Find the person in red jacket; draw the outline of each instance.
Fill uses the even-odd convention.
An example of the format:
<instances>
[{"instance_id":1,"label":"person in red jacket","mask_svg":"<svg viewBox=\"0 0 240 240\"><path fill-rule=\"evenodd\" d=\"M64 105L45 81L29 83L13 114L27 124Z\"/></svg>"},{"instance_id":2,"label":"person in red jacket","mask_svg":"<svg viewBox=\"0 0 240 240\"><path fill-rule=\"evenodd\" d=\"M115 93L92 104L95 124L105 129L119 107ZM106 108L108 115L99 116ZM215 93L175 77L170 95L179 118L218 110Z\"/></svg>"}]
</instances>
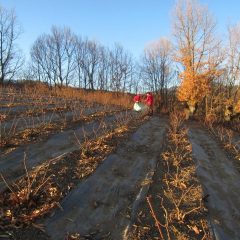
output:
<instances>
[{"instance_id":1,"label":"person in red jacket","mask_svg":"<svg viewBox=\"0 0 240 240\"><path fill-rule=\"evenodd\" d=\"M135 94L133 101L134 99L134 103L139 103L141 100L140 95L138 93L136 96Z\"/></svg>"},{"instance_id":2,"label":"person in red jacket","mask_svg":"<svg viewBox=\"0 0 240 240\"><path fill-rule=\"evenodd\" d=\"M145 102L148 108L148 115L153 115L153 95L149 92L147 92L147 96Z\"/></svg>"},{"instance_id":3,"label":"person in red jacket","mask_svg":"<svg viewBox=\"0 0 240 240\"><path fill-rule=\"evenodd\" d=\"M134 103L133 109L138 112L142 111L141 100L141 98L139 94L135 95L133 99Z\"/></svg>"}]
</instances>

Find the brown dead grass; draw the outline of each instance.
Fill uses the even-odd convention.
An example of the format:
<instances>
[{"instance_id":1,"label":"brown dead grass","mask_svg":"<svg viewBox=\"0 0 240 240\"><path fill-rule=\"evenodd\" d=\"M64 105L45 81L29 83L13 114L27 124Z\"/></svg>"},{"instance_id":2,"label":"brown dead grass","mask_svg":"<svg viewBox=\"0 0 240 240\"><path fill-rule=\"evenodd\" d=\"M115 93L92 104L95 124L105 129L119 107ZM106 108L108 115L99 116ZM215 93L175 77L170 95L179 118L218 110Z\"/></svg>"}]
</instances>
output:
<instances>
[{"instance_id":1,"label":"brown dead grass","mask_svg":"<svg viewBox=\"0 0 240 240\"><path fill-rule=\"evenodd\" d=\"M105 116L114 114L114 113L118 112L118 110L116 111L111 111L99 112L89 115L85 115L87 116L82 115L80 118L74 119L71 121L64 121L61 123L43 123L35 127L33 127L27 128L22 131L18 132L15 133L14 129L4 136L3 135L0 139L0 145L5 153L7 151L9 152L10 149L15 149L17 146L25 144L31 142L36 142L42 140L51 134L66 130L80 124L85 122L89 122L95 120L100 119Z\"/></svg>"},{"instance_id":2,"label":"brown dead grass","mask_svg":"<svg viewBox=\"0 0 240 240\"><path fill-rule=\"evenodd\" d=\"M14 104L14 96L17 95L18 99L22 97L24 99L33 99L41 101L43 99L52 99L58 97L63 99L76 100L81 100L89 102L94 102L102 104L121 106L127 108L132 107L132 96L133 95L119 92L113 92L94 90L87 90L69 87L64 87L60 88L58 87L54 87L51 89L45 84L37 82L18 82L20 83L10 85L6 85L0 86L0 92L8 95L11 100L9 104Z\"/></svg>"},{"instance_id":3,"label":"brown dead grass","mask_svg":"<svg viewBox=\"0 0 240 240\"><path fill-rule=\"evenodd\" d=\"M237 160L232 162L235 165L239 172L240 172L240 143L238 139L238 141L234 140L234 136L236 133L235 131L229 128L227 128L221 125L212 126L210 125L206 125L210 133L214 136L215 136L217 140L221 143L223 147L226 151L232 158L233 159Z\"/></svg>"},{"instance_id":4,"label":"brown dead grass","mask_svg":"<svg viewBox=\"0 0 240 240\"><path fill-rule=\"evenodd\" d=\"M207 211L202 201L203 193L195 172L195 165L192 159L192 149L187 137L187 129L183 129L181 114L177 114L170 116L170 127L168 133L168 142L158 164L148 195L147 202L143 203L141 208L138 213L138 218L133 228L132 235L129 239L139 240L162 239L176 239L180 240L191 239L211 239L207 223Z\"/></svg>"}]
</instances>

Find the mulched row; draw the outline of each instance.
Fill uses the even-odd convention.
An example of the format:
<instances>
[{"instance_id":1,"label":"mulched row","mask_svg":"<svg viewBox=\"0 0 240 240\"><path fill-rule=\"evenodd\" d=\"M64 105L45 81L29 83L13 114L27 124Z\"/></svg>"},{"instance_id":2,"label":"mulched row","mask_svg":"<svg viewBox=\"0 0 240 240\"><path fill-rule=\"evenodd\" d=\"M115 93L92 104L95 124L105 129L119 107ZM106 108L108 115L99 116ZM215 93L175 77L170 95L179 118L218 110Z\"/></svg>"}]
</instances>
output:
<instances>
[{"instance_id":1,"label":"mulched row","mask_svg":"<svg viewBox=\"0 0 240 240\"><path fill-rule=\"evenodd\" d=\"M211 238L208 226L208 212L204 205L205 200L202 191L201 186L197 178L195 171L195 165L192 156L191 146L187 138L187 130L179 126L177 129L169 128L168 134L166 138L167 140L164 147L164 151L159 158L157 166L146 200L141 205L138 211L137 218L132 227L132 232L129 237L129 240L178 239L178 240L193 239L211 239ZM177 204L178 208L174 205Z\"/></svg>"},{"instance_id":2,"label":"mulched row","mask_svg":"<svg viewBox=\"0 0 240 240\"><path fill-rule=\"evenodd\" d=\"M67 121L63 124L55 123L44 123L36 127L32 128L27 128L21 131L16 133L17 134L10 135L4 138L0 138L0 146L2 150L2 153L11 152L9 151L15 150L18 146L26 144L30 142L33 143L37 142L42 141L46 138L51 134L53 134L76 127L83 123L88 122L95 120L101 119L103 117L114 114L115 113L119 111L109 111L107 112L98 112L90 115L84 116L77 120L73 121Z\"/></svg>"},{"instance_id":3,"label":"mulched row","mask_svg":"<svg viewBox=\"0 0 240 240\"><path fill-rule=\"evenodd\" d=\"M36 221L43 217L51 215L51 210L57 207L61 208L60 202L64 197L84 179L94 172L98 166L111 153L117 148L118 144L126 140L131 132L132 132L145 121L149 118L140 116L140 118L134 118L126 120L118 127L106 133L95 139L85 141L79 150L75 151L64 156L45 163L35 168L33 171L29 172L25 163L26 172L25 177L10 185L9 189L0 195L0 237L8 239L16 239L21 240L34 239L45 240L49 238L44 232L43 226ZM70 235L65 239L78 239ZM81 236L81 239L89 239L89 236Z\"/></svg>"}]
</instances>

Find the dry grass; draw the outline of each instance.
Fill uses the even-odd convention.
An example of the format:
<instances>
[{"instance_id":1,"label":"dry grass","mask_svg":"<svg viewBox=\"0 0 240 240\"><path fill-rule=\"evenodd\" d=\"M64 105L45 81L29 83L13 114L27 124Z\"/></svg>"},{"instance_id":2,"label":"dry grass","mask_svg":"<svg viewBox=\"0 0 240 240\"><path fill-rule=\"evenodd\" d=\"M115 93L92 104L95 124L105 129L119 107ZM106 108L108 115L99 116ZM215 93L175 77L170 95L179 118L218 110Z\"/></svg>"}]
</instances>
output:
<instances>
[{"instance_id":1,"label":"dry grass","mask_svg":"<svg viewBox=\"0 0 240 240\"><path fill-rule=\"evenodd\" d=\"M208 129L222 144L225 150L237 160L235 163L236 166L239 171L240 171L240 141L235 139L234 135L235 135L234 131L231 129L226 128L220 125L218 125L214 127L207 125Z\"/></svg>"},{"instance_id":2,"label":"dry grass","mask_svg":"<svg viewBox=\"0 0 240 240\"><path fill-rule=\"evenodd\" d=\"M55 94L57 95L55 96L60 96L65 98L68 99L74 99L87 101L99 103L105 105L112 105L121 106L126 108L130 108L132 105L132 96L128 94L122 93L117 93L102 91L90 91L79 89L67 88L63 88L61 89L56 89Z\"/></svg>"},{"instance_id":3,"label":"dry grass","mask_svg":"<svg viewBox=\"0 0 240 240\"><path fill-rule=\"evenodd\" d=\"M35 84L31 83L20 83L13 85L0 85L0 91L1 95L0 102L1 105L7 109L0 113L0 146L3 147L9 146L14 147L17 142L28 139L33 140L34 136L39 136L39 133L43 126L47 130L51 126L63 126L60 128L65 128L71 124L91 118L87 113L90 109L96 109L96 111L91 114L100 115L110 114L130 107L132 99L130 95L121 93L115 93L99 91L90 91L72 88L56 88L50 89L44 84L36 82ZM15 106L20 106L26 109L16 113L10 110ZM49 107L51 103L53 106Z\"/></svg>"},{"instance_id":4,"label":"dry grass","mask_svg":"<svg viewBox=\"0 0 240 240\"><path fill-rule=\"evenodd\" d=\"M25 156L23 162L25 173L23 177L14 183L9 183L7 179L2 175L1 177L8 189L0 194L0 230L5 233L15 229L14 232L27 226L31 225L41 229L42 227L35 224L35 220L50 212L52 208L60 207L59 203L64 196L73 188L78 184L81 179L86 177L93 173L99 164L115 149L116 143L126 136L141 120L133 120L126 115L117 119L115 123L116 127L112 129L104 123L100 125L101 137L96 130L94 139L89 139L86 137L84 142L80 143L80 150L67 154L59 158L53 159L35 168L30 171L27 166L27 157ZM6 111L0 115L0 146L7 151L25 143L41 140L48 135L64 129L70 128L81 122L89 121L101 118L109 114L113 114L123 109L129 108L131 100L131 96L123 94L95 91L88 91L70 88L57 88L50 90L46 85L39 83L32 84L17 84L9 86L4 85L0 86L0 98L1 106L6 107ZM46 113L55 113L60 115L61 122L46 121ZM13 117L11 109L16 106L23 106L27 108L23 111L19 112L18 117ZM25 117L26 128L20 131L17 130L17 126L20 116L24 121ZM104 107L101 112L98 109L88 115L83 112L99 106L100 103ZM12 125L7 131L4 127L4 122L12 120ZM70 120L66 115L72 112L72 117ZM38 122L34 122L35 117L39 117ZM52 104L51 108L47 107Z\"/></svg>"},{"instance_id":5,"label":"dry grass","mask_svg":"<svg viewBox=\"0 0 240 240\"><path fill-rule=\"evenodd\" d=\"M183 121L184 117L179 113L174 112L170 117L170 126L168 132L168 141L165 150L161 156L161 160L158 164L157 170L154 176L154 180L150 189L147 199L147 205L139 211L136 225L134 225L133 236L129 239L139 240L162 239L167 240L171 240L175 239L179 240L202 239L211 239L206 218L207 211L203 204L202 199L203 195L201 187L196 175L195 165L192 158L192 148L187 136L187 130L183 126Z\"/></svg>"},{"instance_id":6,"label":"dry grass","mask_svg":"<svg viewBox=\"0 0 240 240\"><path fill-rule=\"evenodd\" d=\"M2 230L6 228L16 227L20 227L31 222L35 219L44 214L57 205L58 196L57 192L60 191L55 187L53 187L52 174L48 174L48 169L49 165L45 166L41 166L37 168L33 171L29 171L27 167L26 158L26 154L23 161L24 163L25 175L21 179L14 183L10 184L5 179L1 173L1 176L6 185L8 190L0 194L1 210L1 219L0 221ZM51 196L51 202L47 201L48 197Z\"/></svg>"},{"instance_id":7,"label":"dry grass","mask_svg":"<svg viewBox=\"0 0 240 240\"><path fill-rule=\"evenodd\" d=\"M85 122L87 122L101 118L105 116L115 114L119 110L114 111L108 110L110 111L99 111L92 114L88 115L78 112L73 115L71 119L67 118L62 112L62 115L58 122L56 122L50 119L46 120L43 118L38 120L37 124L33 121L25 121L26 126L24 130L18 131L16 129L18 122L17 118L13 120L11 128L6 131L3 126L1 128L2 123L0 123L0 146L7 151L11 148L15 148L20 145L25 144L29 142L34 142L42 140L45 137L51 134L56 133L60 131L66 130L79 124Z\"/></svg>"},{"instance_id":8,"label":"dry grass","mask_svg":"<svg viewBox=\"0 0 240 240\"><path fill-rule=\"evenodd\" d=\"M201 221L206 221L204 214L206 210L202 203L202 191L196 176L194 164L192 158L192 149L187 137L187 130L182 127L183 120L181 115L173 113L170 119L170 127L168 135L170 145L166 151L161 155L164 160L165 172L163 180L164 184L164 195L160 197L162 211L164 218L164 224L162 224L166 232L166 239L193 239L205 239L209 237L208 232L206 235L206 229L202 227Z\"/></svg>"},{"instance_id":9,"label":"dry grass","mask_svg":"<svg viewBox=\"0 0 240 240\"><path fill-rule=\"evenodd\" d=\"M129 94L113 92L89 90L80 89L68 87L64 87L60 88L58 87L50 89L47 85L38 82L24 83L19 82L19 83L14 85L0 86L0 91L1 95L4 94L8 96L12 105L16 100L15 97L17 95L19 99L28 99L42 101L47 99L49 103L56 98L59 98L69 100L81 100L89 102L93 102L103 104L121 106L125 108L131 107L132 103L132 96Z\"/></svg>"}]
</instances>

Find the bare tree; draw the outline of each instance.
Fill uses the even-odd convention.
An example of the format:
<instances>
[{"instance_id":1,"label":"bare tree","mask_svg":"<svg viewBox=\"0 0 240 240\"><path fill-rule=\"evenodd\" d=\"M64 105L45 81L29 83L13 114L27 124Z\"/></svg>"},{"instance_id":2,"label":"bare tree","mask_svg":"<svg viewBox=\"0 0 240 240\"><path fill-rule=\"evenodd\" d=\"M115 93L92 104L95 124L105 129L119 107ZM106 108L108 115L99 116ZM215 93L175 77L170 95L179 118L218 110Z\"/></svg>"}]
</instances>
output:
<instances>
[{"instance_id":1,"label":"bare tree","mask_svg":"<svg viewBox=\"0 0 240 240\"><path fill-rule=\"evenodd\" d=\"M143 65L139 64L143 62L139 61L134 63L132 71L132 74L130 78L129 85L129 92L135 93L135 94L147 92L145 91L149 90L147 86L146 88L146 84L145 80L147 80L143 77L142 66Z\"/></svg>"},{"instance_id":2,"label":"bare tree","mask_svg":"<svg viewBox=\"0 0 240 240\"><path fill-rule=\"evenodd\" d=\"M140 76L140 69L138 64L132 59L131 64L129 67L130 68L129 71L128 82L127 87L127 91L131 93L136 93L136 94L140 92L140 88L142 83Z\"/></svg>"},{"instance_id":3,"label":"bare tree","mask_svg":"<svg viewBox=\"0 0 240 240\"><path fill-rule=\"evenodd\" d=\"M145 48L144 55L142 59L141 72L142 76L145 81L145 83L148 87L149 90L158 94L161 99L161 105L167 105L167 100L168 88L172 79L173 75L172 64L172 45L169 40L165 38L161 38L161 39L150 44Z\"/></svg>"},{"instance_id":4,"label":"bare tree","mask_svg":"<svg viewBox=\"0 0 240 240\"><path fill-rule=\"evenodd\" d=\"M84 43L84 57L82 60L82 67L84 74L86 78L85 88L94 89L95 89L96 79L97 69L99 64L100 58L99 52L100 48L100 44L95 41L91 41L87 39Z\"/></svg>"},{"instance_id":5,"label":"bare tree","mask_svg":"<svg viewBox=\"0 0 240 240\"><path fill-rule=\"evenodd\" d=\"M110 88L115 91L119 92L120 91L125 91L127 88L128 82L132 72L133 68L132 69L133 64L133 60L131 55L126 51L124 49L121 45L117 44L115 44L113 49L110 52L110 60L109 58L110 64Z\"/></svg>"},{"instance_id":6,"label":"bare tree","mask_svg":"<svg viewBox=\"0 0 240 240\"><path fill-rule=\"evenodd\" d=\"M105 47L101 46L99 50L99 55L100 59L98 69L98 89L103 90L109 90L109 83L110 69L109 54L109 50Z\"/></svg>"},{"instance_id":7,"label":"bare tree","mask_svg":"<svg viewBox=\"0 0 240 240\"><path fill-rule=\"evenodd\" d=\"M16 42L21 32L20 26L18 25L16 16L13 10L8 10L0 6L0 85L5 79L11 80L17 73L17 72L21 67L23 63L23 58L21 55L19 50L17 49Z\"/></svg>"},{"instance_id":8,"label":"bare tree","mask_svg":"<svg viewBox=\"0 0 240 240\"><path fill-rule=\"evenodd\" d=\"M234 94L234 99L237 94L237 90L239 89L240 81L240 31L240 23L228 27L228 34L229 38L228 45L227 53L228 53L227 59L226 72L226 77L227 81L226 83L228 87L228 98L232 97ZM238 88L236 88L236 85L238 85Z\"/></svg>"},{"instance_id":9,"label":"bare tree","mask_svg":"<svg viewBox=\"0 0 240 240\"><path fill-rule=\"evenodd\" d=\"M75 68L74 54L75 48L75 36L71 31L69 28L65 28L61 29L62 28L53 27L52 30L52 34L49 38L51 47L51 49L53 52L53 60L58 82L59 82L62 87L64 83L68 87L68 85L73 77L73 75Z\"/></svg>"},{"instance_id":10,"label":"bare tree","mask_svg":"<svg viewBox=\"0 0 240 240\"><path fill-rule=\"evenodd\" d=\"M33 71L33 75L35 76L37 80L42 80L47 81L51 87L53 83L56 83L56 71L54 66L53 55L53 50L51 47L51 42L48 35L46 34L41 35L43 36L38 37L38 38L34 43L31 49L31 67Z\"/></svg>"},{"instance_id":11,"label":"bare tree","mask_svg":"<svg viewBox=\"0 0 240 240\"><path fill-rule=\"evenodd\" d=\"M78 83L78 87L81 88L83 88L82 87L86 89L87 87L87 77L86 72L84 68L84 60L86 56L87 52L86 45L85 43L80 36L79 36L75 38L75 43L76 49L75 47L75 52L74 56L75 56L76 71L76 75Z\"/></svg>"},{"instance_id":12,"label":"bare tree","mask_svg":"<svg viewBox=\"0 0 240 240\"><path fill-rule=\"evenodd\" d=\"M131 90L134 82L135 70L135 64L132 56L119 45L115 45L113 49L110 50L99 43L88 39L83 40L81 37L74 34L68 29L64 28L64 29L53 27L51 34L44 34L35 41L31 49L31 65L29 69L31 69L31 76L34 76L36 80L46 81L51 85L53 84L62 86L63 84L67 85L71 82L75 84L78 81L78 86L87 89L93 89L123 91Z\"/></svg>"},{"instance_id":13,"label":"bare tree","mask_svg":"<svg viewBox=\"0 0 240 240\"><path fill-rule=\"evenodd\" d=\"M54 83L56 85L63 86L64 83L67 86L73 79L75 71L76 66L74 56L74 52L76 48L75 42L75 36L69 28L61 28L53 27L50 35L46 34L41 36L35 41L31 50L31 57L33 65L33 69L35 69L35 74L38 78L47 79L50 84Z\"/></svg>"}]
</instances>

